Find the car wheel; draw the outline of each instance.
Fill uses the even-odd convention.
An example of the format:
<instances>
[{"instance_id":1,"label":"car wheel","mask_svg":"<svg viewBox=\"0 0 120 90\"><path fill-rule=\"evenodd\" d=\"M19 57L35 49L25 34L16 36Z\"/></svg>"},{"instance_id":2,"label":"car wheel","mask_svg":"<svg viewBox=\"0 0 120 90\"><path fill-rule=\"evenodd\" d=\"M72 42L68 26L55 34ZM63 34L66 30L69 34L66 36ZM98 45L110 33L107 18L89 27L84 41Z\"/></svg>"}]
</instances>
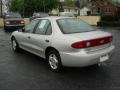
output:
<instances>
[{"instance_id":1,"label":"car wheel","mask_svg":"<svg viewBox=\"0 0 120 90\"><path fill-rule=\"evenodd\" d=\"M94 67L98 68L102 66L102 63L98 63L98 64L91 65Z\"/></svg>"},{"instance_id":2,"label":"car wheel","mask_svg":"<svg viewBox=\"0 0 120 90\"><path fill-rule=\"evenodd\" d=\"M62 67L61 59L59 53L55 50L51 50L48 54L48 59L47 57L49 65L49 66L52 71L57 72L61 71Z\"/></svg>"},{"instance_id":3,"label":"car wheel","mask_svg":"<svg viewBox=\"0 0 120 90\"><path fill-rule=\"evenodd\" d=\"M19 46L15 38L13 38L12 41L12 49L16 52L20 50Z\"/></svg>"}]
</instances>

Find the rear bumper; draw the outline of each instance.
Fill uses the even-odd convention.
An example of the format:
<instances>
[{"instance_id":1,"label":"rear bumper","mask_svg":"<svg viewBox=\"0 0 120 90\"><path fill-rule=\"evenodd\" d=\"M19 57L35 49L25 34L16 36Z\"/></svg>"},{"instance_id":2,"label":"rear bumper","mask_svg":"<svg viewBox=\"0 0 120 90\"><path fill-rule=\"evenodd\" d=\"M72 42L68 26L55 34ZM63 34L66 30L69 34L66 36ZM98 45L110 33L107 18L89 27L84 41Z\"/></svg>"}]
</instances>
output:
<instances>
[{"instance_id":1,"label":"rear bumper","mask_svg":"<svg viewBox=\"0 0 120 90\"><path fill-rule=\"evenodd\" d=\"M100 61L100 56L108 54L109 55L109 59L111 55L113 50L114 50L114 48L116 47L112 46L111 47L97 51L90 53L89 54L84 52L70 53L62 52L61 54L60 52L62 64L64 66L77 67L81 67L93 65L99 63L103 61Z\"/></svg>"}]
</instances>

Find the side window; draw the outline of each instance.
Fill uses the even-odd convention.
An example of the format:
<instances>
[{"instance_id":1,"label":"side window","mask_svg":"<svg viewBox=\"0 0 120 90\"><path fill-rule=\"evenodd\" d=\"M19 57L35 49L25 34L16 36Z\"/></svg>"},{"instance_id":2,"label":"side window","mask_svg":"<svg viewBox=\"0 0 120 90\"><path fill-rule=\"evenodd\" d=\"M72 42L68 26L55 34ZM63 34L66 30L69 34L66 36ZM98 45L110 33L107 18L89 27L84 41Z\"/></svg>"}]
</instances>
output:
<instances>
[{"instance_id":1,"label":"side window","mask_svg":"<svg viewBox=\"0 0 120 90\"><path fill-rule=\"evenodd\" d=\"M51 35L52 33L52 27L50 23L47 29L45 34L47 35Z\"/></svg>"},{"instance_id":2,"label":"side window","mask_svg":"<svg viewBox=\"0 0 120 90\"><path fill-rule=\"evenodd\" d=\"M38 20L33 20L33 21L29 23L29 24L25 26L25 32L30 33L32 33L33 32L35 27L38 22Z\"/></svg>"},{"instance_id":3,"label":"side window","mask_svg":"<svg viewBox=\"0 0 120 90\"><path fill-rule=\"evenodd\" d=\"M46 33L50 33L50 30L48 31L48 29L51 29L51 25L49 20L41 20L41 22L38 25L36 29L35 34L45 35ZM48 31L48 32L47 32Z\"/></svg>"}]
</instances>

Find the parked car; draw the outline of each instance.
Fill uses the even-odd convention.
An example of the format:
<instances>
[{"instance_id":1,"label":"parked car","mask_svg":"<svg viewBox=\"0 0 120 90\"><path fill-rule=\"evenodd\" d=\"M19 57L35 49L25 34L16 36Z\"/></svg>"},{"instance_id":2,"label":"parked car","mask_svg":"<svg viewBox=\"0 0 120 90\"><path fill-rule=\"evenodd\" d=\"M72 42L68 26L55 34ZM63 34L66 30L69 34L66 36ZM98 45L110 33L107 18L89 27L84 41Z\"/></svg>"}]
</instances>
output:
<instances>
[{"instance_id":1,"label":"parked car","mask_svg":"<svg viewBox=\"0 0 120 90\"><path fill-rule=\"evenodd\" d=\"M71 12L60 12L60 16L69 17L75 17L75 15Z\"/></svg>"},{"instance_id":2,"label":"parked car","mask_svg":"<svg viewBox=\"0 0 120 90\"><path fill-rule=\"evenodd\" d=\"M33 13L33 15L34 16L30 17L30 21L34 20L33 19L46 17L50 16L46 13L40 12L36 12L38 13Z\"/></svg>"},{"instance_id":3,"label":"parked car","mask_svg":"<svg viewBox=\"0 0 120 90\"><path fill-rule=\"evenodd\" d=\"M19 50L20 50L20 48L37 55L48 60L51 70L56 71L60 71L63 65L64 66L77 67L81 67L88 66L101 63L102 62L107 61L110 57L114 49L114 45L112 45L112 36L110 33L102 31L96 30L89 25L83 21L79 19L67 17L48 17L46 18L39 18L34 20L27 25L22 29L19 30L12 33L11 39L12 43L12 47L15 52Z\"/></svg>"},{"instance_id":4,"label":"parked car","mask_svg":"<svg viewBox=\"0 0 120 90\"><path fill-rule=\"evenodd\" d=\"M22 27L26 24L25 23L23 19L19 13L10 12L5 14L3 19L4 25L4 30L6 31L10 29L17 29Z\"/></svg>"}]
</instances>

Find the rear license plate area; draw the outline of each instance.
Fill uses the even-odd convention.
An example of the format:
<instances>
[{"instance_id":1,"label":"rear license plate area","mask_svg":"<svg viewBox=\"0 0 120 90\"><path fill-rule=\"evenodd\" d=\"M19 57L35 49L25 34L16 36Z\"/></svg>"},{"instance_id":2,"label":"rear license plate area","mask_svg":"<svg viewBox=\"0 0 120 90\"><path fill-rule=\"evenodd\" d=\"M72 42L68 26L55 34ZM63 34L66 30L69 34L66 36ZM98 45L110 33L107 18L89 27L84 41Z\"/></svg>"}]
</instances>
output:
<instances>
[{"instance_id":1,"label":"rear license plate area","mask_svg":"<svg viewBox=\"0 0 120 90\"><path fill-rule=\"evenodd\" d=\"M107 54L100 56L100 62L103 62L109 59L109 55Z\"/></svg>"}]
</instances>

